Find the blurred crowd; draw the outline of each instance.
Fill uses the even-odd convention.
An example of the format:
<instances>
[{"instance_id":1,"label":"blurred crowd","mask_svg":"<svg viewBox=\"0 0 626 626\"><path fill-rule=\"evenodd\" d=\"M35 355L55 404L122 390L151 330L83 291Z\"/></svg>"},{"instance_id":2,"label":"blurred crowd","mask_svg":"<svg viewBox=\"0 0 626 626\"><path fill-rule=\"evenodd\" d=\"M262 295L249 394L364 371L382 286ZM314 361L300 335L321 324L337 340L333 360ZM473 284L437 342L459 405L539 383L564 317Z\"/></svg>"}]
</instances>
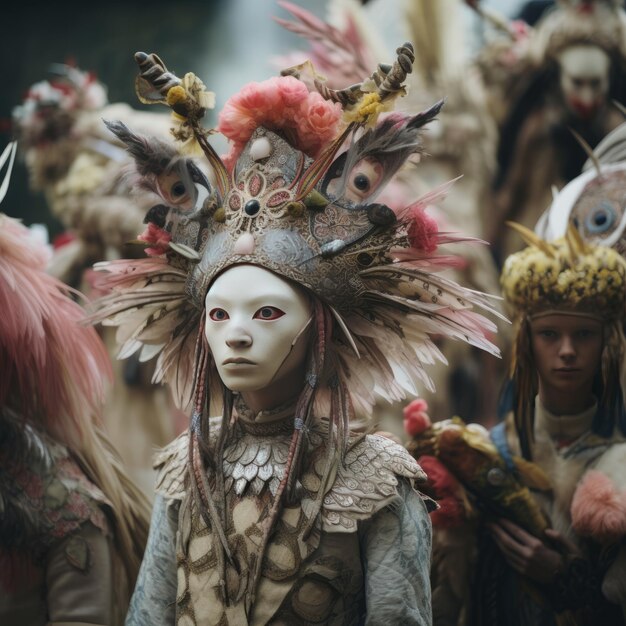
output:
<instances>
[{"instance_id":1,"label":"blurred crowd","mask_svg":"<svg viewBox=\"0 0 626 626\"><path fill-rule=\"evenodd\" d=\"M295 34L293 49L273 57L274 70L295 69L311 82L322 75L328 88L340 90L358 82L406 40L415 46L415 62L396 110L418 112L443 99L443 108L424 133L421 153L412 157L376 200L393 209L426 197L426 211L438 233L463 233L464 243L439 250L456 258L446 277L488 296L497 316L490 339L500 348L502 359L467 343L436 337L435 342L447 361L431 364L432 384L415 389L414 397L392 404L382 401L374 407L373 428L406 446L415 457L436 457L447 444L445 426L463 430L466 460L485 444L478 442L515 404L510 383L524 347L520 344L515 310L502 300L501 276L507 260L533 242L562 238L573 224L582 245L603 245L625 255L626 208L624 201L626 86L626 13L618 0L531 0L512 7L474 0L329 0L322 16L287 1L276 4L274 14L285 33ZM146 219L146 194L137 193L130 172L133 160L122 141L105 126L104 120L120 121L132 129L167 141L171 138L172 116L132 102L110 102L97 70L49 59L50 69L13 108L10 133L16 144L16 162L27 171L30 192L42 195L48 213L41 222L53 217L62 232L37 240L49 253L44 272L70 288L68 298L80 303L79 291L90 301L106 294L93 268L99 262L143 256L155 239ZM121 466L151 501L154 482L153 454L187 429L191 415L177 407L170 389L154 380L155 365L150 352L120 353L119 346L133 338L100 323L96 328L113 368L103 398L102 427ZM435 540L437 555L433 601L442 607L435 624L458 624L468 616L468 590L462 585L478 548L463 541L477 525L470 501L478 491L455 497L455 507L463 500L466 516L439 517L442 530ZM546 482L520 463L516 477L540 491ZM96 479L97 501L111 499ZM217 92L224 88L207 75L207 87ZM404 414L405 406L417 396L421 402ZM99 524L97 511L90 516L92 527ZM133 563L125 575L137 575ZM447 468L456 467L452 453ZM549 624L589 623L556 621ZM510 221L526 228L510 228Z\"/></svg>"}]
</instances>

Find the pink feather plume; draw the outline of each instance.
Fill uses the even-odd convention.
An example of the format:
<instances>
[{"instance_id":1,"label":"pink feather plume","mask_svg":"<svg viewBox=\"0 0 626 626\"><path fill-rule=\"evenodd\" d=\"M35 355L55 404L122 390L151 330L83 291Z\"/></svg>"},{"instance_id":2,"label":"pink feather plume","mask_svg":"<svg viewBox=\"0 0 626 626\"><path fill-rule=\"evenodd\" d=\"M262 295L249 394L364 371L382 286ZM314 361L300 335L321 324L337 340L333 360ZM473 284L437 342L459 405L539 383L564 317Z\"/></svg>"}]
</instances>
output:
<instances>
[{"instance_id":1,"label":"pink feather plume","mask_svg":"<svg viewBox=\"0 0 626 626\"><path fill-rule=\"evenodd\" d=\"M608 476L598 470L590 470L585 475L577 488L573 498L571 507L572 523L574 530L581 535L590 536L604 543L610 543L618 540L626 535L626 492L619 491Z\"/></svg>"},{"instance_id":2,"label":"pink feather plume","mask_svg":"<svg viewBox=\"0 0 626 626\"><path fill-rule=\"evenodd\" d=\"M16 409L27 418L41 422L46 430L54 432L64 420L70 420L77 431L81 432L80 424L87 416L98 417L106 380L111 377L111 366L107 352L95 329L80 324L84 317L83 309L71 297L80 295L46 273L47 251L31 239L28 229L16 220L0 214L0 347L0 404Z\"/></svg>"}]
</instances>

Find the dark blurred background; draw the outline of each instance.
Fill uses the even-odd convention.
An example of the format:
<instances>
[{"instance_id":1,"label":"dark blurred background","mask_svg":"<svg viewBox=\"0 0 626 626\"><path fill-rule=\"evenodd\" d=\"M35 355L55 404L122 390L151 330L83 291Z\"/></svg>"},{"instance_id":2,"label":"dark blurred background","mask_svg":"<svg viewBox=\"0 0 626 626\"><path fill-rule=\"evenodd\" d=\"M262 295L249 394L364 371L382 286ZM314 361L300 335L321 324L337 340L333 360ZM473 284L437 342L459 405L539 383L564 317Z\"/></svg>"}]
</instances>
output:
<instances>
[{"instance_id":1,"label":"dark blurred background","mask_svg":"<svg viewBox=\"0 0 626 626\"><path fill-rule=\"evenodd\" d=\"M4 84L0 94L0 150L11 138L11 115L13 108L22 101L30 85L49 78L48 69L52 63L74 63L80 70L93 71L106 88L110 102L125 102L136 108L142 108L134 93L134 79L137 72L133 56L135 51L157 52L173 72L181 76L188 71L196 73L210 89L217 91L217 109L229 95L245 82L264 79L273 73L270 56L303 44L297 37L286 32L272 20L271 16L286 13L274 2L251 0L190 0L139 2L33 2L16 0L2 11L2 51L0 62ZM48 225L51 237L59 232L60 226L49 214L42 195L29 192L26 170L18 152L9 191L1 211L23 219L25 223L41 222ZM323 3L307 1L299 3L314 12L323 11ZM207 123L214 123L209 114Z\"/></svg>"},{"instance_id":2,"label":"dark blurred background","mask_svg":"<svg viewBox=\"0 0 626 626\"><path fill-rule=\"evenodd\" d=\"M136 108L142 108L134 93L135 63L132 57L135 51L157 52L171 71L181 76L188 71L196 73L217 96L217 111L230 95L249 80L262 80L276 72L271 57L305 46L304 42L275 23L271 16L290 17L274 0L190 0L139 2L37 2L16 0L3 9L1 33L2 49L0 63L4 84L0 94L0 150L11 138L11 112L23 99L30 85L49 78L48 68L54 63L73 63L81 70L92 71L107 88L109 102L125 102ZM26 172L18 151L10 188L1 210L30 224L37 222L47 224L52 239L60 230L60 226L49 213L42 196L29 191ZM522 3L517 0L493 0L485 3L512 16ZM324 0L298 0L297 4L320 16L326 16L327 9ZM216 122L209 116L206 123ZM391 9L396 0L389 0Z\"/></svg>"}]
</instances>

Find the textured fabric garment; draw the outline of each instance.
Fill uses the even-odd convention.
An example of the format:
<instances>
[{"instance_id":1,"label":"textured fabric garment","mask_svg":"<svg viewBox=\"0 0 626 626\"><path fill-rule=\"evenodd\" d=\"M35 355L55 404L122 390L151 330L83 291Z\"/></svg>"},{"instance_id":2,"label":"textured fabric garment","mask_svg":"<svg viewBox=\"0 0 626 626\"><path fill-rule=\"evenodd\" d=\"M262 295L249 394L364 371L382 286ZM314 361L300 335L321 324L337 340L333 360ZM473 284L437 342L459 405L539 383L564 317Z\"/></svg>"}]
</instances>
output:
<instances>
[{"instance_id":1,"label":"textured fabric garment","mask_svg":"<svg viewBox=\"0 0 626 626\"><path fill-rule=\"evenodd\" d=\"M579 570L573 570L569 585L580 585L579 600L581 605L567 612L568 619L578 626L594 626L600 624L611 626L622 626L626 623L621 606L626 607L623 585L613 584L624 572L624 550L618 552L617 546L578 536L572 525L571 503L576 489L588 470L602 468L604 458L613 451L617 451L624 445L619 437L605 439L593 434L589 429L595 412L594 407L577 415L557 417L548 412L537 397L535 411L535 440L533 446L533 459L551 478L553 489L550 494L533 493L535 498L549 518L552 527L578 546L587 564ZM471 594L473 605L470 623L476 626L494 626L505 623L514 626L558 626L565 615L553 590L546 587L537 587L514 572L504 559L488 532L482 531L478 535L477 566ZM507 435L513 454L520 454L511 415L507 419ZM615 602L610 602L600 594L607 584L622 589L616 593ZM622 462L620 473L626 472L626 464ZM621 489L626 481L621 477Z\"/></svg>"},{"instance_id":2,"label":"textured fabric garment","mask_svg":"<svg viewBox=\"0 0 626 626\"><path fill-rule=\"evenodd\" d=\"M345 615L332 622L326 620L316 623L327 624L367 624L372 626L383 623L427 626L432 623L430 600L429 568L430 564L430 519L421 497L405 482L401 481L398 489L402 500L392 507L386 508L367 522L362 523L357 535L336 534L339 548L345 552L347 546L351 546L350 537L358 537L358 545L354 547L363 555L363 562L365 603L353 617ZM125 626L171 626L177 623L175 613L177 576L175 543L178 503L156 495L149 540ZM300 586L305 596L317 603L324 597L318 588ZM292 615L298 621L281 621L271 620L271 624L308 623ZM198 612L196 616L198 625L213 624Z\"/></svg>"},{"instance_id":3,"label":"textured fabric garment","mask_svg":"<svg viewBox=\"0 0 626 626\"><path fill-rule=\"evenodd\" d=\"M175 624L176 582L176 562L175 545L179 502L157 494L154 501L150 532L145 552L126 620L126 626L141 626L145 625L162 626Z\"/></svg>"},{"instance_id":4,"label":"textured fabric garment","mask_svg":"<svg viewBox=\"0 0 626 626\"><path fill-rule=\"evenodd\" d=\"M114 559L110 526L106 513L109 504L104 495L87 477L77 462L62 445L18 421L7 412L0 416L0 498L2 505L0 516L0 624L14 626L40 626L65 622L109 625L113 623L112 563Z\"/></svg>"},{"instance_id":5,"label":"textured fabric garment","mask_svg":"<svg viewBox=\"0 0 626 626\"><path fill-rule=\"evenodd\" d=\"M97 528L87 522L76 531L53 546L47 554L41 573L36 575L36 584L27 589L23 588L13 594L0 594L0 623L4 626L56 626L67 623L74 625L107 626L112 624L113 593L111 572L112 566L110 540Z\"/></svg>"},{"instance_id":6,"label":"textured fabric garment","mask_svg":"<svg viewBox=\"0 0 626 626\"><path fill-rule=\"evenodd\" d=\"M255 595L251 586L264 521L275 499L277 480L282 474L294 421L291 414L248 416L240 410L239 419L227 435L223 456L225 488L224 531L232 557L223 570L228 603L219 594L219 564L213 536L191 495L187 471L188 439L185 433L158 455L157 495L149 541L126 626L155 625L279 625L302 624L353 625L379 623L383 616L394 623L427 626L431 623L429 571L432 532L425 498L412 486L423 479L423 473L403 447L379 436L353 436L343 462L339 464L324 488L320 512L313 505L322 484L323 467L327 464L326 427L320 423L307 434L307 450L300 477L301 500L283 505L264 555ZM217 421L211 428L214 437L219 430Z\"/></svg>"},{"instance_id":7,"label":"textured fabric garment","mask_svg":"<svg viewBox=\"0 0 626 626\"><path fill-rule=\"evenodd\" d=\"M402 500L397 506L388 508L380 512L371 520L362 525L361 537L366 583L366 624L372 626L380 624L405 624L426 625L431 624L431 590L429 581L431 542L424 540L431 536L430 518L423 503L406 482L402 481L398 489Z\"/></svg>"}]
</instances>

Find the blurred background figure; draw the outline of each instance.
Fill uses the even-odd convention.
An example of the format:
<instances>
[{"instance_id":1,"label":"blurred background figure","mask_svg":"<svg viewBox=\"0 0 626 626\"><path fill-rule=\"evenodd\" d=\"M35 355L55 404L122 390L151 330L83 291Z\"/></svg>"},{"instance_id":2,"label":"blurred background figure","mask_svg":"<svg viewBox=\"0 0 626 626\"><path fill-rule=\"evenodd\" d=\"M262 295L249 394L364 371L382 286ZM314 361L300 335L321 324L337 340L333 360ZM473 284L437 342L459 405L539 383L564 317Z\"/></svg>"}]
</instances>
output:
<instances>
[{"instance_id":1,"label":"blurred background figure","mask_svg":"<svg viewBox=\"0 0 626 626\"><path fill-rule=\"evenodd\" d=\"M409 78L408 95L398 104L401 109L423 108L437 99L445 99L445 105L424 136L423 157L405 167L399 176L400 182L380 196L380 201L391 206L414 199L439 186L447 186L445 202L430 204L427 211L440 230L451 232L460 230L481 239L486 231L484 208L489 204L490 181L495 175L495 157L497 130L487 107L480 77L471 67L470 48L464 37L465 25L463 5L459 0L371 1L363 5L355 0L331 0L327 5L327 19L322 20L296 4L281 2L292 18L276 17L279 23L310 42L310 48L276 59L279 67L299 66L309 60L317 71L327 78L332 88L343 88L358 81L377 58L392 58L394 42L406 40L416 44L416 68ZM439 345L449 362L432 368L435 390L419 390L439 417L462 412L475 421L491 422L495 417L499 364L496 358L469 346L449 341ZM461 247L456 271L449 273L454 280L494 295L499 290L497 269L487 247L477 242L471 242ZM380 405L378 410L381 427L397 431L398 406ZM502 322L498 329L500 345L507 346L508 325Z\"/></svg>"},{"instance_id":2,"label":"blurred background figure","mask_svg":"<svg viewBox=\"0 0 626 626\"><path fill-rule=\"evenodd\" d=\"M505 228L504 221L514 220L532 228L551 201L553 188L560 189L579 173L586 156L574 133L578 134L593 147L623 120L613 101L626 102L626 15L619 1L563 0L546 9L534 3L526 13L537 19L534 28L522 21L498 20L479 3L469 2L492 23L497 23L499 34L482 49L478 56L477 65L481 70L493 117L499 125L498 170L493 185L494 195L488 239L492 244L498 263L523 246L520 237Z\"/></svg>"},{"instance_id":3,"label":"blurred background figure","mask_svg":"<svg viewBox=\"0 0 626 626\"><path fill-rule=\"evenodd\" d=\"M49 249L20 222L0 212L0 371L0 623L29 625L70 623L122 625L148 535L149 501L128 478L102 427L101 412L104 391L111 375L107 352L95 330L84 325L84 311L74 299L78 294L45 272ZM11 157L4 183L0 185L0 203L5 194L12 163ZM0 169L5 165L13 148L11 143L0 157Z\"/></svg>"},{"instance_id":4,"label":"blurred background figure","mask_svg":"<svg viewBox=\"0 0 626 626\"><path fill-rule=\"evenodd\" d=\"M143 217L145 211L131 195L131 187L125 179L124 172L131 159L113 135L105 127L103 119L120 119L159 136L168 137L171 124L169 116L134 110L128 104L107 102L106 88L93 74L68 65L52 65L51 79L38 82L30 87L23 102L13 111L14 131L19 151L26 164L31 190L43 193L51 213L66 229L54 239L54 252L47 269L51 275L91 296L95 295L91 281L93 264L125 255L143 254L143 245L129 246L145 228ZM136 358L124 363L116 359L115 331L101 327L100 331L114 364L114 382L105 402L104 421L113 443L133 477L150 493L153 481L151 459L154 449L166 444L178 431L168 389L152 384L153 363L141 363Z\"/></svg>"}]
</instances>

